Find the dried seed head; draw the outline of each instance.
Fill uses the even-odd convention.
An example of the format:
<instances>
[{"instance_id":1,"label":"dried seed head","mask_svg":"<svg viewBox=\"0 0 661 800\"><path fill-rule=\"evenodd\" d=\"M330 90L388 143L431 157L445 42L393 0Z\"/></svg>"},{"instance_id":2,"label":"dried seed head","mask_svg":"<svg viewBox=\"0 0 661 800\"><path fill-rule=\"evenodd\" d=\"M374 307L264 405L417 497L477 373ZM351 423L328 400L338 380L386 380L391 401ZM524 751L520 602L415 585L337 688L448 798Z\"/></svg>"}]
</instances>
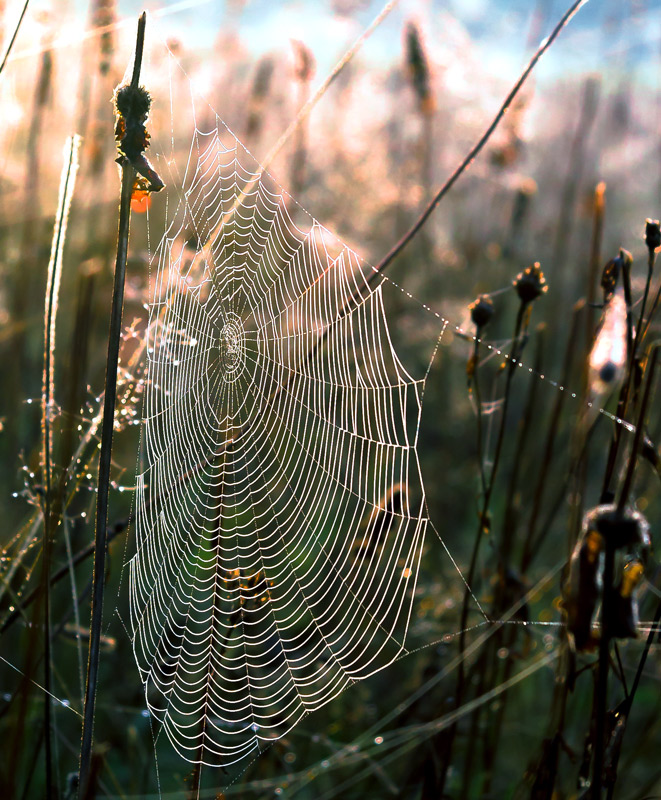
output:
<instances>
[{"instance_id":1,"label":"dried seed head","mask_svg":"<svg viewBox=\"0 0 661 800\"><path fill-rule=\"evenodd\" d=\"M468 306L471 313L471 319L478 331L488 324L493 315L494 311L493 301L488 295L482 294L473 302Z\"/></svg>"},{"instance_id":2,"label":"dried seed head","mask_svg":"<svg viewBox=\"0 0 661 800\"><path fill-rule=\"evenodd\" d=\"M519 297L524 304L528 304L534 301L548 290L545 277L541 269L539 261L534 264L528 267L515 278L513 285Z\"/></svg>"},{"instance_id":3,"label":"dried seed head","mask_svg":"<svg viewBox=\"0 0 661 800\"><path fill-rule=\"evenodd\" d=\"M583 526L584 531L594 530L599 534L616 550L624 548L640 548L644 554L650 548L649 526L644 516L638 511L631 509L626 509L620 512L615 504L599 505L588 512L584 517Z\"/></svg>"},{"instance_id":4,"label":"dried seed head","mask_svg":"<svg viewBox=\"0 0 661 800\"><path fill-rule=\"evenodd\" d=\"M645 239L646 245L650 251L654 251L661 246L661 226L658 220L648 219L646 220Z\"/></svg>"}]
</instances>

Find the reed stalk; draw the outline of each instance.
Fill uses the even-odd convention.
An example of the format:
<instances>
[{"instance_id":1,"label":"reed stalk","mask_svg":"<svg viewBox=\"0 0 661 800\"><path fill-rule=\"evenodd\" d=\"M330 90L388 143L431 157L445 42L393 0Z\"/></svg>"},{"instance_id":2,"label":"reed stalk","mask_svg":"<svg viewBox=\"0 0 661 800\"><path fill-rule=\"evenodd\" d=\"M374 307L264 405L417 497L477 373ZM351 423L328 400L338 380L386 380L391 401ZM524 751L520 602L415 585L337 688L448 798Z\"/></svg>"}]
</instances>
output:
<instances>
[{"instance_id":1,"label":"reed stalk","mask_svg":"<svg viewBox=\"0 0 661 800\"><path fill-rule=\"evenodd\" d=\"M135 178L135 172L132 164L124 162L122 166L122 177L118 235L106 370L105 389L98 478L91 622L82 738L81 745L78 788L79 800L83 800L89 794L92 762L92 749L96 691L98 678L99 656L103 610L103 599L107 543L106 539L107 529L108 505L115 407L125 278L130 227L130 204ZM146 16L144 12L139 19L133 72L131 86L138 88L142 61Z\"/></svg>"},{"instance_id":2,"label":"reed stalk","mask_svg":"<svg viewBox=\"0 0 661 800\"><path fill-rule=\"evenodd\" d=\"M58 520L58 510L53 504L52 477L52 421L54 410L54 367L56 336L56 320L62 269L62 259L68 220L78 164L78 149L80 141L76 135L68 139L65 148L65 161L61 179L58 209L55 224L48 273L44 316L45 332L42 395L42 464L44 491L44 528L41 579L41 589L43 600L44 626L44 716L46 775L46 797L54 796L53 774L51 716L51 639L50 616L50 572L53 540Z\"/></svg>"}]
</instances>

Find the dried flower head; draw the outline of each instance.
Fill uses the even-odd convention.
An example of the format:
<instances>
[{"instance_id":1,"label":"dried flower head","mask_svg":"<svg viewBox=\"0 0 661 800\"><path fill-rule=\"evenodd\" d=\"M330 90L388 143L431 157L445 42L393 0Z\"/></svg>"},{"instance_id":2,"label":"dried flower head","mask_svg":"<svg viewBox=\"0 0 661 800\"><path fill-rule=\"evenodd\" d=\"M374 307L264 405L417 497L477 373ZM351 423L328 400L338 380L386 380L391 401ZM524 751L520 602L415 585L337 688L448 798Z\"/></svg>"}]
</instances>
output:
<instances>
[{"instance_id":1,"label":"dried flower head","mask_svg":"<svg viewBox=\"0 0 661 800\"><path fill-rule=\"evenodd\" d=\"M487 295L483 294L478 296L476 300L468 306L471 314L471 320L478 330L479 330L489 323L494 313L494 307L492 299Z\"/></svg>"},{"instance_id":2,"label":"dried flower head","mask_svg":"<svg viewBox=\"0 0 661 800\"><path fill-rule=\"evenodd\" d=\"M585 515L583 523L584 530L595 530L616 550L624 548L639 547L645 552L649 549L650 543L648 522L640 512L629 508L620 512L615 504L599 505Z\"/></svg>"},{"instance_id":3,"label":"dried flower head","mask_svg":"<svg viewBox=\"0 0 661 800\"><path fill-rule=\"evenodd\" d=\"M164 183L149 162L144 153L149 146L150 135L145 127L151 104L151 98L149 93L144 87L125 84L115 90L114 100L117 117L115 129L115 137L120 155L117 161L121 164L131 164L138 174L144 178L146 182L142 189L149 192L157 192L164 188Z\"/></svg>"},{"instance_id":4,"label":"dried flower head","mask_svg":"<svg viewBox=\"0 0 661 800\"><path fill-rule=\"evenodd\" d=\"M592 632L592 627L602 586L609 594L612 618L608 620L610 635L616 638L631 638L637 636L638 612L635 591L642 578L650 543L647 521L639 512L629 509L620 512L615 504L599 505L584 516L582 535L571 557L569 575L565 590L564 604L567 615L567 625L578 651L591 648L595 642ZM622 549L626 552L622 565L611 586L603 586L603 575L604 563L602 555L607 544L617 551Z\"/></svg>"},{"instance_id":5,"label":"dried flower head","mask_svg":"<svg viewBox=\"0 0 661 800\"><path fill-rule=\"evenodd\" d=\"M519 297L524 304L528 304L534 301L548 290L545 277L541 269L539 261L535 263L528 267L515 278L513 285Z\"/></svg>"},{"instance_id":6,"label":"dried flower head","mask_svg":"<svg viewBox=\"0 0 661 800\"><path fill-rule=\"evenodd\" d=\"M661 246L661 226L659 220L656 220L648 218L646 221L645 237L645 241L648 248L651 252L657 249Z\"/></svg>"},{"instance_id":7,"label":"dried flower head","mask_svg":"<svg viewBox=\"0 0 661 800\"><path fill-rule=\"evenodd\" d=\"M115 90L114 101L117 113L126 118L131 117L139 119L143 124L147 117L151 106L151 97L148 91L145 87L139 86L135 87L129 83L120 86Z\"/></svg>"}]
</instances>

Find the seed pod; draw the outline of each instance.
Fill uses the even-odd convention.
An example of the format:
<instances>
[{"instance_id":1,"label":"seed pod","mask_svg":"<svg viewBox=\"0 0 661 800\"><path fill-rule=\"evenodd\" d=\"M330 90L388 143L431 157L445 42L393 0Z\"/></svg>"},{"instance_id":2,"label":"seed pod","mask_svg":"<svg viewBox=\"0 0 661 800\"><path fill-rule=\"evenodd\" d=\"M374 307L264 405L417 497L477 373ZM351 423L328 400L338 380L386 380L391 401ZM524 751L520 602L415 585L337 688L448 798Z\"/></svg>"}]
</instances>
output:
<instances>
[{"instance_id":1,"label":"seed pod","mask_svg":"<svg viewBox=\"0 0 661 800\"><path fill-rule=\"evenodd\" d=\"M539 262L536 262L528 267L515 278L513 285L522 303L527 304L534 302L540 296L547 291L546 281Z\"/></svg>"},{"instance_id":2,"label":"seed pod","mask_svg":"<svg viewBox=\"0 0 661 800\"><path fill-rule=\"evenodd\" d=\"M473 323L479 331L488 324L492 317L494 312L494 307L492 299L486 293L478 296L476 300L468 306L471 313L471 319Z\"/></svg>"}]
</instances>

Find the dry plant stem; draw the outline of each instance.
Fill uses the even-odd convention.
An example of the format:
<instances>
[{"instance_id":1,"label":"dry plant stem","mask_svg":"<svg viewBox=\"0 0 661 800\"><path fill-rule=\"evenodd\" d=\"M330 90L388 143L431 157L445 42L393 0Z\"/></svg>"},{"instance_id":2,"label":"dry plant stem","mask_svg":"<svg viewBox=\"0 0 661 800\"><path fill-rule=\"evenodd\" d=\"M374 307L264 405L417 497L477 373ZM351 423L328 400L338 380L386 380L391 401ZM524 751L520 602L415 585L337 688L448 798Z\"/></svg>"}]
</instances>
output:
<instances>
[{"instance_id":1,"label":"dry plant stem","mask_svg":"<svg viewBox=\"0 0 661 800\"><path fill-rule=\"evenodd\" d=\"M623 273L623 282L627 311L627 358L628 370L621 389L617 410L617 417L622 419L626 417L631 396L631 391L633 384L637 351L639 341L638 330L636 332L636 338L634 342L632 329L633 325L631 311L632 300L629 268L624 268ZM602 487L601 503L610 501L610 486L617 461L622 437L622 428L618 424L614 431L609 451L606 470ZM654 263L654 254L650 252L650 259L648 263L648 280L645 292L645 300L649 289L649 284Z\"/></svg>"},{"instance_id":2,"label":"dry plant stem","mask_svg":"<svg viewBox=\"0 0 661 800\"><path fill-rule=\"evenodd\" d=\"M459 658L455 699L455 711L462 705L465 686L465 659L467 619L471 594L470 588L473 583L480 545L482 540L490 502L498 471L508 411L512 378L517 367L520 350L519 346L524 316L528 307L526 303L521 302L516 317L512 347L507 364L507 373L502 412L491 471L487 488L484 494L467 577L461 614L459 644ZM439 781L436 788L439 794L442 795L449 766L453 742L456 732L456 723L449 728L447 742L444 742L445 752Z\"/></svg>"},{"instance_id":3,"label":"dry plant stem","mask_svg":"<svg viewBox=\"0 0 661 800\"><path fill-rule=\"evenodd\" d=\"M627 694L624 708L622 712L624 716L624 729L622 736L623 738L625 732L631 710L647 658L656 635L661 621L661 601L657 606L655 614L635 676L630 693ZM619 752L613 766L615 775L608 788L607 796L607 800L612 800L614 795L615 785L617 778L617 768L619 760Z\"/></svg>"},{"instance_id":4,"label":"dry plant stem","mask_svg":"<svg viewBox=\"0 0 661 800\"><path fill-rule=\"evenodd\" d=\"M543 542L548 527L544 526L540 534L536 536L537 526L544 498L544 490L546 486L556 444L562 409L565 399L565 392L557 392L546 439L544 452L541 462L540 469L535 491L532 510L522 551L520 566L522 574L526 573L536 553ZM562 374L562 385L569 385L577 334L579 318L584 308L582 300L574 306L571 326L565 351Z\"/></svg>"},{"instance_id":5,"label":"dry plant stem","mask_svg":"<svg viewBox=\"0 0 661 800\"><path fill-rule=\"evenodd\" d=\"M611 638L609 628L612 611L612 592L608 590L612 588L614 575L614 549L611 541L606 537L603 582L601 624L601 636L599 646L599 655L597 683L595 691L594 742L594 763L592 787L592 800L600 800L603 777L605 742L604 737L608 695L608 675ZM644 426L644 422L651 392L658 354L658 346L654 346L648 366L648 373L645 389L637 422L635 434L624 483L617 506L619 515L623 513L628 501L634 474Z\"/></svg>"},{"instance_id":6,"label":"dry plant stem","mask_svg":"<svg viewBox=\"0 0 661 800\"><path fill-rule=\"evenodd\" d=\"M85 797L90 772L96 689L98 675L99 647L102 623L105 564L107 546L106 531L116 388L124 288L130 217L130 203L134 180L134 169L129 165L123 165L122 170L122 187L120 213L120 228L115 271L105 388L104 407L99 464L94 561L94 582L86 688L84 717L79 780L79 798Z\"/></svg>"},{"instance_id":7,"label":"dry plant stem","mask_svg":"<svg viewBox=\"0 0 661 800\"><path fill-rule=\"evenodd\" d=\"M656 253L654 249L648 247L648 271L638 322L636 326L632 357L635 357L639 343L642 341L642 331L644 315L649 294L654 268Z\"/></svg>"},{"instance_id":8,"label":"dry plant stem","mask_svg":"<svg viewBox=\"0 0 661 800\"><path fill-rule=\"evenodd\" d=\"M60 204L57 216L49 265L44 320L45 327L42 396L42 465L44 488L44 527L41 575L41 591L43 595L44 628L44 714L46 777L46 791L48 798L54 795L52 767L51 695L51 651L50 602L50 573L53 537L57 522L57 513L53 505L52 476L52 441L51 418L54 401L53 363L55 352L56 314L58 305L62 258L71 190L75 177L77 141L75 137L70 140L68 160L65 165L63 179L60 189Z\"/></svg>"},{"instance_id":9,"label":"dry plant stem","mask_svg":"<svg viewBox=\"0 0 661 800\"><path fill-rule=\"evenodd\" d=\"M480 331L478 328L475 339L473 359L474 369L472 382L475 393L476 409L476 427L477 447L478 465L483 496L487 492L487 483L484 464L482 418L482 411L481 394L479 380L479 357Z\"/></svg>"},{"instance_id":10,"label":"dry plant stem","mask_svg":"<svg viewBox=\"0 0 661 800\"><path fill-rule=\"evenodd\" d=\"M651 392L659 349L659 343L652 346L647 369L648 375L644 393L636 426L635 434L624 483L618 503L618 512L622 513L628 501L629 495L633 481L634 474L641 442L643 438L643 434L645 423L645 417Z\"/></svg>"},{"instance_id":11,"label":"dry plant stem","mask_svg":"<svg viewBox=\"0 0 661 800\"><path fill-rule=\"evenodd\" d=\"M553 43L563 29L578 11L589 0L575 0L558 23L548 38L544 40L505 99L496 115L482 136L436 194L420 217L412 227L393 247L376 267L379 271L383 269L398 256L424 225L439 203L447 194L462 174L469 168L507 112L509 107L540 59Z\"/></svg>"},{"instance_id":12,"label":"dry plant stem","mask_svg":"<svg viewBox=\"0 0 661 800\"><path fill-rule=\"evenodd\" d=\"M553 255L553 265L559 270L564 267L572 237L573 225L576 216L575 212L576 198L581 187L581 183L585 158L586 143L596 116L599 98L599 85L591 75L584 83L579 121L574 134L567 163L568 168L562 193L558 219L558 224Z\"/></svg>"},{"instance_id":13,"label":"dry plant stem","mask_svg":"<svg viewBox=\"0 0 661 800\"><path fill-rule=\"evenodd\" d=\"M110 324L103 417L99 463L92 606L88 663L78 789L80 800L84 798L92 787L88 786L91 774L92 748L96 689L98 674L100 641L102 624L106 550L106 535L113 432L124 291L130 224L130 205L135 177L134 168L129 164L123 164L118 239ZM143 51L146 16L143 12L138 24L135 59L132 80L132 86L138 87Z\"/></svg>"},{"instance_id":14,"label":"dry plant stem","mask_svg":"<svg viewBox=\"0 0 661 800\"><path fill-rule=\"evenodd\" d=\"M0 75L4 69L18 34L29 4L29 0L25 0L24 5L16 25L13 34L9 43L1 64L0 65Z\"/></svg>"}]
</instances>

